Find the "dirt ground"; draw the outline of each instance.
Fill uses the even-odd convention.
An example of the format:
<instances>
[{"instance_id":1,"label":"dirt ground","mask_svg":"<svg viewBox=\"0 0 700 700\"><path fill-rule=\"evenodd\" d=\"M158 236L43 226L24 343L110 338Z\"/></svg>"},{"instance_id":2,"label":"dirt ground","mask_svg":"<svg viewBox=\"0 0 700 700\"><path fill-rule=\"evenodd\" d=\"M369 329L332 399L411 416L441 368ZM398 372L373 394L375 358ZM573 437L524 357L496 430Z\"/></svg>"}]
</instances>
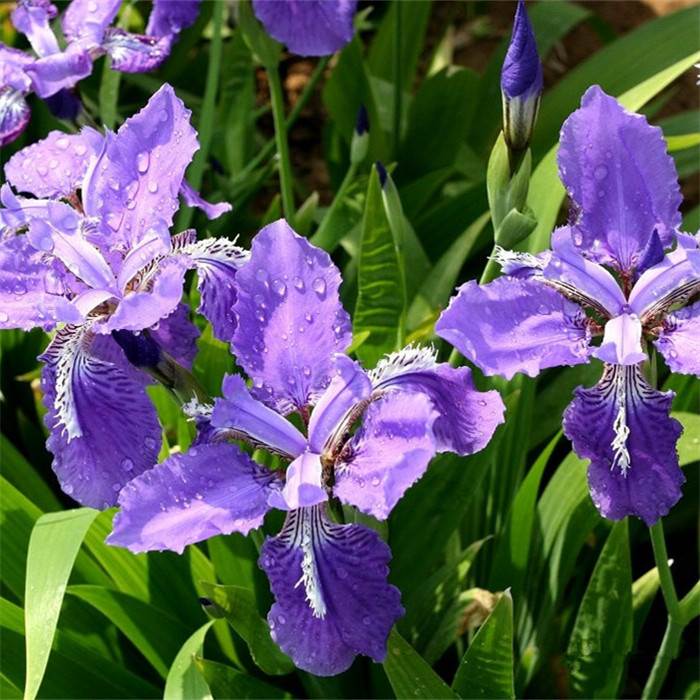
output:
<instances>
[{"instance_id":1,"label":"dirt ground","mask_svg":"<svg viewBox=\"0 0 700 700\"><path fill-rule=\"evenodd\" d=\"M508 0L495 0L473 3L436 0L431 14L423 58L425 65L447 22L453 23L455 30L455 63L482 72L487 64L492 53L502 39L510 33L515 3ZM303 181L308 192L318 190L322 203L327 203L332 196L320 138L325 118L318 89L317 94L308 104L290 135L290 146L295 172ZM691 4L698 4L699 0L580 0L579 4L589 8L620 36L660 14L665 14ZM588 22L583 22L568 34L565 40L556 45L543 62L545 89L554 85L571 69L603 46L602 38ZM694 73L690 70L675 83L673 94L658 116L664 117L700 107L700 97ZM289 56L282 66L287 103L293 105L306 84L315 64L313 60ZM694 177L682 182L686 208L693 208L700 200L700 182ZM258 73L258 96L261 106L269 99L264 71ZM272 134L272 117L263 119L262 126Z\"/></svg>"}]
</instances>

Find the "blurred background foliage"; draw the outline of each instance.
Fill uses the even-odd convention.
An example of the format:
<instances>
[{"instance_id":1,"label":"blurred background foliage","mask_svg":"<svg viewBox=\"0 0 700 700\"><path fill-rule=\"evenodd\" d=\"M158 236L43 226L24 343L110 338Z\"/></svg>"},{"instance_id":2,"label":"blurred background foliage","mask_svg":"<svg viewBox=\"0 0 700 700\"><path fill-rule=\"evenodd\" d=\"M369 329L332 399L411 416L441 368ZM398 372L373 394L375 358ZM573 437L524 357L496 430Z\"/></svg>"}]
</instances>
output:
<instances>
[{"instance_id":1,"label":"blurred background foliage","mask_svg":"<svg viewBox=\"0 0 700 700\"><path fill-rule=\"evenodd\" d=\"M260 538L218 537L184 552L135 555L103 544L114 512L79 510L58 488L45 447L36 357L48 341L44 333L0 332L1 443L0 584L1 697L21 697L27 675L27 694L54 698L165 697L638 697L659 646L666 620L646 529L636 520L614 524L599 518L589 498L583 464L560 433L561 414L577 384L592 385L600 372L596 363L497 386L507 399L508 419L486 451L469 458L441 454L380 528L392 546L391 580L400 587L407 613L392 634L387 662L379 666L361 658L343 675L322 680L296 670L273 646L263 620L271 601L267 582L255 563ZM515 6L509 2L416 2L360 2L355 39L330 61L284 55L281 65L295 188L297 230L330 251L343 271L345 307L354 310L362 286L378 282L358 273L372 211L370 163L381 159L394 174L405 216L407 273L407 338L434 343L433 324L457 283L480 275L493 239L486 197L486 161L502 123L498 78ZM533 144L533 175L529 203L540 223L525 247L541 250L566 207L553 156L560 126L590 84L596 83L662 128L678 169L684 193L684 228L694 233L699 227L700 116L694 64L700 60L700 9L695 3L562 2L528 4L545 70L545 90ZM236 26L234 4L203 2L199 20L184 33L159 73L120 76L101 62L79 88L91 122L115 128L167 80L192 111L202 147L187 176L210 199L232 201L234 211L214 222L183 208L176 229L194 226L201 235L239 236L244 246L262 225L282 215L267 78ZM693 377L671 376L661 365L658 385L677 391L673 409L686 428L678 448L687 478L683 498L665 521L676 586L683 595L696 581L700 439L700 387ZM699 698L697 619L687 632L662 694L667 697ZM195 375L214 396L235 362L202 321ZM194 433L165 389L151 387L166 436L162 456L188 447ZM68 125L54 119L40 100L32 97L32 122L22 138L0 152L1 165L18 149ZM370 152L362 167L349 165L350 143L360 103L370 115ZM0 39L23 47L9 24L10 3L0 6ZM147 3L134 2L123 19L134 30L142 29ZM335 199L321 237L313 238ZM271 513L265 532L279 528ZM392 269L377 271L390 281Z\"/></svg>"}]
</instances>

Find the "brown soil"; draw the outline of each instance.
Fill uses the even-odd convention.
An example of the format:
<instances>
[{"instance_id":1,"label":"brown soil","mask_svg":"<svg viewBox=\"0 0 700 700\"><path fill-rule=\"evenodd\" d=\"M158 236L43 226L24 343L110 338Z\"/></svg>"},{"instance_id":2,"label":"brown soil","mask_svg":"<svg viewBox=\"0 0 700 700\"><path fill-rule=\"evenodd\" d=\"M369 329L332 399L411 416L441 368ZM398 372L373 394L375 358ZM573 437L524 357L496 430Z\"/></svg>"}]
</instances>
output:
<instances>
[{"instance_id":1,"label":"brown soil","mask_svg":"<svg viewBox=\"0 0 700 700\"><path fill-rule=\"evenodd\" d=\"M509 0L492 0L482 3L435 0L431 16L419 74L425 69L433 48L442 37L446 26L453 25L455 48L454 62L482 73L492 53L504 36L510 34L515 3ZM290 134L290 147L294 171L306 194L318 190L323 204L328 203L333 195L323 153L322 135L326 117L321 100L319 87ZM589 8L620 36L660 14L665 14L691 4L698 4L699 0L579 0L580 4ZM545 89L554 85L570 70L603 46L602 38L587 21L578 26L543 59ZM288 107L295 103L313 71L315 61L288 55L281 68ZM667 117L700 106L700 94L695 84L695 72L689 71L676 81L674 94L656 117ZM686 208L690 209L700 201L700 182L694 177L682 182ZM258 102L262 106L268 102L268 91L264 72L258 74ZM260 121L263 130L271 137L273 133L271 115L265 115Z\"/></svg>"}]
</instances>

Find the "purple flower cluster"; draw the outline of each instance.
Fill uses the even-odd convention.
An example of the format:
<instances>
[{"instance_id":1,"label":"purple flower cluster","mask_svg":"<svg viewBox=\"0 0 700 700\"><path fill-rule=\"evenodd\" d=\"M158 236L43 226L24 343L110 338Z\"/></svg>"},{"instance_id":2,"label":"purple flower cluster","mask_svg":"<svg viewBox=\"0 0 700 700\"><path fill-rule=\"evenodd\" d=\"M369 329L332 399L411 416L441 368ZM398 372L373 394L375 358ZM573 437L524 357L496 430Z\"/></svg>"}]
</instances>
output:
<instances>
[{"instance_id":1,"label":"purple flower cluster","mask_svg":"<svg viewBox=\"0 0 700 700\"><path fill-rule=\"evenodd\" d=\"M211 205L203 202L184 180L184 172L198 146L189 112L167 84L151 98L145 108L124 123L117 133L101 134L89 127L74 135L54 131L45 139L16 153L5 166L6 182L0 192L0 328L53 328L62 324L43 356L42 380L50 432L48 446L55 456L53 466L64 490L86 506L107 507L114 504L124 483L155 464L161 443L161 428L144 388L149 377L135 369L129 355L143 368L169 373L178 365L188 366L194 357L197 333L181 300L185 271L197 269L201 293L200 309L223 339L230 337L235 291L231 280L248 255L226 238L197 241L193 230L171 237L169 232L179 195L214 218L231 208L228 204Z\"/></svg>"},{"instance_id":2,"label":"purple flower cluster","mask_svg":"<svg viewBox=\"0 0 700 700\"><path fill-rule=\"evenodd\" d=\"M410 347L386 357L369 373L344 354L351 341L350 319L339 301L340 273L325 252L312 246L280 220L264 228L254 239L250 258L236 273L235 330L231 338L232 351L253 382L250 390L241 376L228 376L223 383L223 398L191 409L200 424L199 440L187 453L176 455L132 480L121 492L114 530L107 541L139 552L163 548L182 552L186 545L219 534L248 531L261 525L267 511L274 508L288 512L282 532L264 542L260 558L276 600L267 617L273 637L298 667L323 676L345 671L360 652L380 661L385 657L387 636L396 619L403 615L399 591L386 582L389 548L372 529L356 524L339 524L328 518L327 503L332 498L384 520L407 489L422 476L435 453L447 451L470 455L484 447L503 418L504 407L496 391L480 392L473 387L470 370L438 363L432 350ZM228 440L245 440L290 463L276 472L260 466ZM304 433L284 417L293 413L300 415Z\"/></svg>"},{"instance_id":3,"label":"purple flower cluster","mask_svg":"<svg viewBox=\"0 0 700 700\"><path fill-rule=\"evenodd\" d=\"M578 455L591 461L588 476L592 498L602 515L615 520L632 514L652 525L680 499L683 479L675 447L682 428L669 414L673 393L657 391L646 379L643 367L651 343L664 358L672 371L700 376L700 302L694 301L700 292L700 252L697 238L679 231L681 196L673 160L668 156L660 129L650 126L644 117L627 112L596 85L585 93L580 108L569 117L562 128L558 159L560 175L573 205L569 224L553 231L551 250L535 255L499 250L496 256L506 275L487 285L466 282L439 320L435 330L487 374L511 378L517 371L535 377L543 368L586 363L593 357L605 362L601 382L589 389L579 388L564 415L564 429ZM591 345L594 337L603 336L600 346Z\"/></svg>"},{"instance_id":4,"label":"purple flower cluster","mask_svg":"<svg viewBox=\"0 0 700 700\"><path fill-rule=\"evenodd\" d=\"M155 0L144 35L136 34L111 26L121 6L121 0L72 0L61 18L61 27L67 44L63 50L49 23L57 16L57 8L48 0L20 0L11 17L14 27L26 36L35 55L0 44L0 146L10 143L23 131L29 121L30 113L25 97L32 92L49 101L49 105L61 116L76 117L79 104L68 90L92 72L92 61L103 55L109 55L112 69L124 72L145 72L157 68L167 57L180 31L195 21L199 8L199 0Z\"/></svg>"}]
</instances>

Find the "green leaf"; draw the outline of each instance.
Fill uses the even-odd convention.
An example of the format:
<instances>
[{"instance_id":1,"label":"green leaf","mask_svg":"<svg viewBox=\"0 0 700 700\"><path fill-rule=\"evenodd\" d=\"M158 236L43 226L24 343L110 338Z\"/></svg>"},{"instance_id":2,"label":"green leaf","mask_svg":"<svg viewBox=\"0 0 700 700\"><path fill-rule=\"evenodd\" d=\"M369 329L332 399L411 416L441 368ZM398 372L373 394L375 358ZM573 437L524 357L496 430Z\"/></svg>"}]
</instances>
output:
<instances>
[{"instance_id":1,"label":"green leaf","mask_svg":"<svg viewBox=\"0 0 700 700\"><path fill-rule=\"evenodd\" d=\"M461 698L515 698L513 662L513 606L510 591L505 591L488 617L475 636L461 662L454 679L452 687Z\"/></svg>"},{"instance_id":2,"label":"green leaf","mask_svg":"<svg viewBox=\"0 0 700 700\"><path fill-rule=\"evenodd\" d=\"M700 145L700 133L689 133L689 134L673 136L666 136L667 143L669 152L679 151L699 145Z\"/></svg>"},{"instance_id":3,"label":"green leaf","mask_svg":"<svg viewBox=\"0 0 700 700\"><path fill-rule=\"evenodd\" d=\"M619 95L653 79L667 68L683 60L698 49L697 27L700 22L700 10L696 7L689 8L641 24L634 30L614 41L568 72L566 77L544 95L532 146L535 157L551 147L566 116L578 107L581 96L591 84L599 84L608 94ZM636 111L641 105L627 107ZM648 52L650 45L654 47L653 53ZM687 67L698 61L696 57ZM548 3L540 3L549 9Z\"/></svg>"},{"instance_id":4,"label":"green leaf","mask_svg":"<svg viewBox=\"0 0 700 700\"><path fill-rule=\"evenodd\" d=\"M387 656L382 665L397 698L451 699L456 697L452 691L421 656L404 640L395 629L389 634Z\"/></svg>"},{"instance_id":5,"label":"green leaf","mask_svg":"<svg viewBox=\"0 0 700 700\"><path fill-rule=\"evenodd\" d=\"M553 146L546 154L536 168L531 179L528 202L534 212L538 223L536 229L527 241L526 249L532 252L538 252L546 248L565 194L563 186L558 176L556 157L557 146ZM629 110L637 111L681 74L700 59L700 51L696 51L655 74L618 97L622 105ZM697 11L691 8L687 11L678 13L674 17ZM652 22L641 27L646 29L656 23ZM606 52L601 52L596 55L601 56ZM625 64L630 58L624 58Z\"/></svg>"},{"instance_id":6,"label":"green leaf","mask_svg":"<svg viewBox=\"0 0 700 700\"><path fill-rule=\"evenodd\" d=\"M567 664L570 670L570 689L574 697L593 698L605 698L618 697L617 692L627 656L632 647L633 631L632 582L627 520L623 519L614 525L601 552L580 605L567 650Z\"/></svg>"},{"instance_id":7,"label":"green leaf","mask_svg":"<svg viewBox=\"0 0 700 700\"><path fill-rule=\"evenodd\" d=\"M397 349L404 321L405 303L405 291L396 242L386 215L377 170L374 166L369 181L362 228L358 275L358 294L354 317L354 332L359 333L369 330L370 336L357 350L357 354L365 366L373 367L384 354Z\"/></svg>"},{"instance_id":8,"label":"green leaf","mask_svg":"<svg viewBox=\"0 0 700 700\"><path fill-rule=\"evenodd\" d=\"M164 700L213 700L209 687L195 664L195 657L201 654L206 634L214 622L210 620L193 633L183 645L175 658L167 676L164 693Z\"/></svg>"},{"instance_id":9,"label":"green leaf","mask_svg":"<svg viewBox=\"0 0 700 700\"><path fill-rule=\"evenodd\" d=\"M0 433L0 454L2 454L2 463L1 467L3 476L15 486L26 497L42 510L46 511L57 510L61 508L60 503L49 487L47 483L34 468L4 435Z\"/></svg>"},{"instance_id":10,"label":"green leaf","mask_svg":"<svg viewBox=\"0 0 700 700\"><path fill-rule=\"evenodd\" d=\"M108 509L97 516L85 537L85 546L110 576L116 588L140 599L146 601L150 600L148 564L146 554L136 555L126 549L107 545L105 540L112 530L112 520L116 509Z\"/></svg>"},{"instance_id":11,"label":"green leaf","mask_svg":"<svg viewBox=\"0 0 700 700\"><path fill-rule=\"evenodd\" d=\"M224 611L226 618L233 628L244 640L248 646L252 657L257 666L264 672L270 675L281 675L289 673L294 669L293 663L279 648L271 638L268 624L258 613L253 593L249 590L238 586L227 586L204 583L204 588L209 598L214 602Z\"/></svg>"},{"instance_id":12,"label":"green leaf","mask_svg":"<svg viewBox=\"0 0 700 700\"><path fill-rule=\"evenodd\" d=\"M226 665L195 656L194 662L197 668L208 684L215 698L258 698L264 700L271 698L292 698L290 694L265 682Z\"/></svg>"},{"instance_id":13,"label":"green leaf","mask_svg":"<svg viewBox=\"0 0 700 700\"><path fill-rule=\"evenodd\" d=\"M445 307L453 292L461 270L466 260L475 247L490 218L490 214L486 212L472 223L465 231L461 233L433 267L425 278L411 304L407 322L409 329L414 330L422 323L429 319L436 320L440 310Z\"/></svg>"},{"instance_id":14,"label":"green leaf","mask_svg":"<svg viewBox=\"0 0 700 700\"><path fill-rule=\"evenodd\" d=\"M479 79L473 70L449 67L424 80L416 94L410 107L407 132L397 159L401 166L397 171L397 178L402 184L413 181L435 170L454 165L460 154L460 146L464 141L477 104L474 98Z\"/></svg>"},{"instance_id":15,"label":"green leaf","mask_svg":"<svg viewBox=\"0 0 700 700\"><path fill-rule=\"evenodd\" d=\"M53 648L41 687L43 697L52 698L154 698L162 696L158 688L123 667L123 663L97 653L88 636L84 640L72 631L63 631L59 628L56 632ZM0 598L0 636L2 640L2 671L17 688L24 682L25 656L24 622L22 609Z\"/></svg>"},{"instance_id":16,"label":"green leaf","mask_svg":"<svg viewBox=\"0 0 700 700\"><path fill-rule=\"evenodd\" d=\"M105 128L114 130L117 120L117 109L121 76L120 72L112 70L109 57L105 57L103 65L102 76L99 89L99 101L100 117Z\"/></svg>"},{"instance_id":17,"label":"green leaf","mask_svg":"<svg viewBox=\"0 0 700 700\"><path fill-rule=\"evenodd\" d=\"M163 678L167 676L169 667L188 635L188 630L179 620L154 606L124 593L99 586L85 585L74 585L67 588L67 593L77 597L86 602L114 623L117 627L143 655Z\"/></svg>"},{"instance_id":18,"label":"green leaf","mask_svg":"<svg viewBox=\"0 0 700 700\"><path fill-rule=\"evenodd\" d=\"M237 20L246 42L252 51L265 67L276 70L282 46L270 36L255 16L250 1L239 2Z\"/></svg>"},{"instance_id":19,"label":"green leaf","mask_svg":"<svg viewBox=\"0 0 700 700\"><path fill-rule=\"evenodd\" d=\"M410 11L404 11L401 16L401 58L400 62L401 70L400 76L402 85L411 86L419 57L422 49L431 9L431 2L424 0L418 0L411 3ZM373 40L369 53L368 68L374 76L390 81L394 78L393 68L394 64L394 47L396 24L397 2L390 4L386 13Z\"/></svg>"},{"instance_id":20,"label":"green leaf","mask_svg":"<svg viewBox=\"0 0 700 700\"><path fill-rule=\"evenodd\" d=\"M680 466L684 466L693 462L700 460L700 417L697 413L681 412L672 412L672 417L678 419L683 426L683 432L680 437L676 446L678 453Z\"/></svg>"},{"instance_id":21,"label":"green leaf","mask_svg":"<svg viewBox=\"0 0 700 700\"><path fill-rule=\"evenodd\" d=\"M536 518L536 504L542 476L551 456L561 437L561 430L543 450L531 468L519 488L510 508L505 525L495 540L495 550L492 557L492 572L489 586L491 590L501 590L511 588L518 592L522 589L529 568L533 529Z\"/></svg>"},{"instance_id":22,"label":"green leaf","mask_svg":"<svg viewBox=\"0 0 700 700\"><path fill-rule=\"evenodd\" d=\"M634 631L634 639L638 641L643 625L660 585L659 570L655 567L633 582L632 588L632 600Z\"/></svg>"},{"instance_id":23,"label":"green leaf","mask_svg":"<svg viewBox=\"0 0 700 700\"><path fill-rule=\"evenodd\" d=\"M49 657L67 582L80 546L89 527L99 512L88 507L63 512L47 514L40 517L32 530L27 557L25 604L26 650L26 668L25 700L34 700L39 689Z\"/></svg>"},{"instance_id":24,"label":"green leaf","mask_svg":"<svg viewBox=\"0 0 700 700\"><path fill-rule=\"evenodd\" d=\"M487 538L475 542L448 561L433 574L428 577L403 601L408 614L399 622L400 631L406 631L410 642L430 664L434 663L440 658L459 635L459 627L465 603L459 599L459 594L464 586L473 562Z\"/></svg>"},{"instance_id":25,"label":"green leaf","mask_svg":"<svg viewBox=\"0 0 700 700\"><path fill-rule=\"evenodd\" d=\"M379 128L380 118L374 92L370 84L370 78L363 57L363 45L356 35L338 55L336 64L331 76L325 84L322 92L324 105L328 111L331 125L349 146L354 130L359 107L364 104L368 112L370 124L370 144L369 153L372 158L386 160L387 148L383 131Z\"/></svg>"}]
</instances>

